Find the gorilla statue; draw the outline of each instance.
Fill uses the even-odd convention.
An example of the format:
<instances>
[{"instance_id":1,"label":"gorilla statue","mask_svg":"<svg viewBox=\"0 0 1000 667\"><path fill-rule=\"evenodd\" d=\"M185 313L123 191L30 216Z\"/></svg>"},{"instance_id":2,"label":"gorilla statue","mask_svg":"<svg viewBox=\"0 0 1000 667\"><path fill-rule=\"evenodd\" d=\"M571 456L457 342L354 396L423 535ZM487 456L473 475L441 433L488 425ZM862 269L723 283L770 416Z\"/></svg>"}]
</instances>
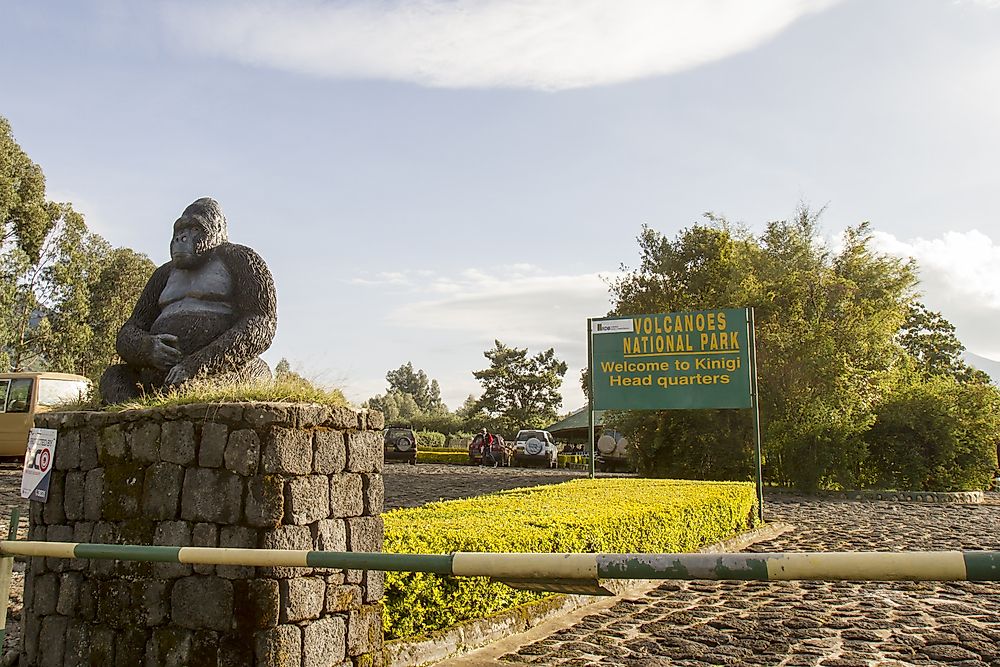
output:
<instances>
[{"instance_id":1,"label":"gorilla statue","mask_svg":"<svg viewBox=\"0 0 1000 667\"><path fill-rule=\"evenodd\" d=\"M206 197L197 200L187 207L174 224L170 248L171 260L156 270L145 287L131 315L117 335L116 349L124 363L110 366L102 376L99 387L102 403L110 404L132 399L148 391L176 387L193 378L219 378L241 380L271 377L270 369L259 356L272 342L276 326L276 296L272 277L264 261L250 248L228 242L226 220L217 201Z\"/></svg>"}]
</instances>

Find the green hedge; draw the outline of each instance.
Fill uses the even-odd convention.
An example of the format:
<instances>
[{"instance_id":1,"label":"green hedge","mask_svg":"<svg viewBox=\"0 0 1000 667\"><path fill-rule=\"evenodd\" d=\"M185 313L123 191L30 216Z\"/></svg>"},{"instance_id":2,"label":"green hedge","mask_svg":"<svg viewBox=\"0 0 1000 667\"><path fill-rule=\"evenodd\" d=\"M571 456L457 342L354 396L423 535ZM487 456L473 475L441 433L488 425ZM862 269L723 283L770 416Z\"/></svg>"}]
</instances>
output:
<instances>
[{"instance_id":1,"label":"green hedge","mask_svg":"<svg viewBox=\"0 0 1000 667\"><path fill-rule=\"evenodd\" d=\"M420 508L394 510L384 514L386 553L512 552L635 553L687 552L753 527L755 491L753 484L741 482L706 482L620 478L616 479L584 479L553 485L511 490L469 499L432 503ZM537 593L516 590L485 578L444 577L422 573L390 572L386 574L383 620L386 639L406 637L448 627L464 620L484 617L542 596Z\"/></svg>"},{"instance_id":2,"label":"green hedge","mask_svg":"<svg viewBox=\"0 0 1000 667\"><path fill-rule=\"evenodd\" d=\"M456 450L436 449L432 450L424 449L418 449L416 460L419 463L436 463L459 464L469 464L470 462L467 451Z\"/></svg>"},{"instance_id":3,"label":"green hedge","mask_svg":"<svg viewBox=\"0 0 1000 667\"><path fill-rule=\"evenodd\" d=\"M425 430L415 431L415 433L418 449L422 447L444 447L446 439L444 434L438 432Z\"/></svg>"}]
</instances>

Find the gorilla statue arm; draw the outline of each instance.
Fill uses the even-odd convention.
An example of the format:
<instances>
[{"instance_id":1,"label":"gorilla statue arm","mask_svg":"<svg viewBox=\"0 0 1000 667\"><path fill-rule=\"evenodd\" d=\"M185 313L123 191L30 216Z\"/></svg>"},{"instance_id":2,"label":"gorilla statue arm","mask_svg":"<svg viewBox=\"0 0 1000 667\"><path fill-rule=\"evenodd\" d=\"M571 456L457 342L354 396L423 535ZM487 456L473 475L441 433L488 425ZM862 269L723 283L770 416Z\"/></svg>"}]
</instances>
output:
<instances>
[{"instance_id":1,"label":"gorilla statue arm","mask_svg":"<svg viewBox=\"0 0 1000 667\"><path fill-rule=\"evenodd\" d=\"M153 334L149 331L160 314L159 297L166 284L173 265L169 262L156 269L139 298L130 317L121 328L116 339L116 349L122 360L129 364L139 367L149 367L167 370L179 361L180 353L176 348L176 337L166 334Z\"/></svg>"}]
</instances>

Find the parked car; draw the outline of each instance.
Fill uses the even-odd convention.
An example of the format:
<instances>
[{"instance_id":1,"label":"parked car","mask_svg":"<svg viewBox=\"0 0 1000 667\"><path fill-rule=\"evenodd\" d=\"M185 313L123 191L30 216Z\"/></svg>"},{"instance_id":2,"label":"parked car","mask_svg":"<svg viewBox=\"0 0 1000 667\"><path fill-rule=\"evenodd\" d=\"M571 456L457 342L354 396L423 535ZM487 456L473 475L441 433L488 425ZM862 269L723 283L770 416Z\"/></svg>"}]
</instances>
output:
<instances>
[{"instance_id":1,"label":"parked car","mask_svg":"<svg viewBox=\"0 0 1000 667\"><path fill-rule=\"evenodd\" d=\"M511 461L512 447L498 434L493 434L494 439L492 445L488 449L484 446L482 434L476 434L469 445L469 456L471 464L476 465L509 466Z\"/></svg>"},{"instance_id":2,"label":"parked car","mask_svg":"<svg viewBox=\"0 0 1000 667\"><path fill-rule=\"evenodd\" d=\"M632 465L629 459L629 442L620 432L606 430L596 442L597 456L595 460L596 465L601 471L606 472L629 469Z\"/></svg>"},{"instance_id":3,"label":"parked car","mask_svg":"<svg viewBox=\"0 0 1000 667\"><path fill-rule=\"evenodd\" d=\"M515 464L543 464L553 468L558 466L558 449L550 433L544 430L520 430L515 437L513 460Z\"/></svg>"},{"instance_id":4,"label":"parked car","mask_svg":"<svg viewBox=\"0 0 1000 667\"><path fill-rule=\"evenodd\" d=\"M417 450L416 436L410 426L390 426L384 429L384 460L401 460L415 465Z\"/></svg>"},{"instance_id":5,"label":"parked car","mask_svg":"<svg viewBox=\"0 0 1000 667\"><path fill-rule=\"evenodd\" d=\"M91 382L86 377L70 374L40 372L0 373L0 457L10 457L23 458L26 452L29 431L34 425L34 415L38 412L44 412L58 405L86 398L91 390Z\"/></svg>"}]
</instances>

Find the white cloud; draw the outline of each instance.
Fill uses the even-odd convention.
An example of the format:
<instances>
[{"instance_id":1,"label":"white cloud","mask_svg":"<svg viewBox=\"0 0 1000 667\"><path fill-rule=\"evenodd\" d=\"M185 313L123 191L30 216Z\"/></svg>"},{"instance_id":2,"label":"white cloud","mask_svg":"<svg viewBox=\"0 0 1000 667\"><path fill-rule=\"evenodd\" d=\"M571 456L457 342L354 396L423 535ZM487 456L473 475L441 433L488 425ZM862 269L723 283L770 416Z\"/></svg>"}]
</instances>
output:
<instances>
[{"instance_id":1,"label":"white cloud","mask_svg":"<svg viewBox=\"0 0 1000 667\"><path fill-rule=\"evenodd\" d=\"M967 232L946 232L940 238L901 240L890 234L875 232L875 242L882 251L902 257L912 257L918 262L920 272L922 300L931 310L940 311L956 328L958 337L970 351L989 358L1000 359L1000 275L1000 244L984 233L974 230Z\"/></svg>"},{"instance_id":2,"label":"white cloud","mask_svg":"<svg viewBox=\"0 0 1000 667\"><path fill-rule=\"evenodd\" d=\"M204 3L186 0L164 6L163 16L170 41L241 62L327 77L388 79L439 87L503 87L554 90L607 84L682 71L757 47L806 14L823 10L840 0L617 0L400 0L381 2L307 0Z\"/></svg>"}]
</instances>

